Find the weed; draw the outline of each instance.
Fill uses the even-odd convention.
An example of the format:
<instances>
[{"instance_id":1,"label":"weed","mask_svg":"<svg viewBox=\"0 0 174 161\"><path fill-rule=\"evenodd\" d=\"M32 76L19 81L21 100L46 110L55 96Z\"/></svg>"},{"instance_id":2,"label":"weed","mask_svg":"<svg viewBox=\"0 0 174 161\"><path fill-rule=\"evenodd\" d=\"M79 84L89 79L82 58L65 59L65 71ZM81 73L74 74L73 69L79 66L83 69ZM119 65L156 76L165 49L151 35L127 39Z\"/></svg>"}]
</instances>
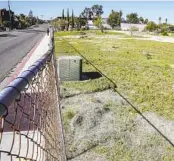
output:
<instances>
[{"instance_id":1,"label":"weed","mask_svg":"<svg viewBox=\"0 0 174 161\"><path fill-rule=\"evenodd\" d=\"M62 119L63 117L63 122L65 129L65 131L68 127L70 120L75 116L76 112L74 109L70 108L66 109L64 109L63 112Z\"/></svg>"}]
</instances>

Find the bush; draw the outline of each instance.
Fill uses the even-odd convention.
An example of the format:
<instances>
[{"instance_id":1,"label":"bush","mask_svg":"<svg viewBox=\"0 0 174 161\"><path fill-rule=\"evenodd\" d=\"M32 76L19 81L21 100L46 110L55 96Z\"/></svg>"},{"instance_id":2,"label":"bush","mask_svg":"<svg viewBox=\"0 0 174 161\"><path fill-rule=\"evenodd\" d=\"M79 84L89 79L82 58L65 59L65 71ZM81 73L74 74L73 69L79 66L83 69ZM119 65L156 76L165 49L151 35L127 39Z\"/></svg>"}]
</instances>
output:
<instances>
[{"instance_id":1,"label":"bush","mask_svg":"<svg viewBox=\"0 0 174 161\"><path fill-rule=\"evenodd\" d=\"M9 28L11 24L10 21L4 21L3 24L3 26Z\"/></svg>"},{"instance_id":2,"label":"bush","mask_svg":"<svg viewBox=\"0 0 174 161\"><path fill-rule=\"evenodd\" d=\"M67 25L66 21L64 20L60 20L56 22L58 23L56 24L59 29L59 30L64 31L66 29Z\"/></svg>"},{"instance_id":3,"label":"bush","mask_svg":"<svg viewBox=\"0 0 174 161\"><path fill-rule=\"evenodd\" d=\"M170 32L174 32L174 26L170 26L168 27Z\"/></svg>"},{"instance_id":4,"label":"bush","mask_svg":"<svg viewBox=\"0 0 174 161\"><path fill-rule=\"evenodd\" d=\"M168 33L168 28L164 26L165 27L163 27L159 29L159 34L163 36L169 36Z\"/></svg>"},{"instance_id":5,"label":"bush","mask_svg":"<svg viewBox=\"0 0 174 161\"><path fill-rule=\"evenodd\" d=\"M146 29L151 32L157 30L158 28L158 26L155 22L151 21L147 23Z\"/></svg>"},{"instance_id":6,"label":"bush","mask_svg":"<svg viewBox=\"0 0 174 161\"><path fill-rule=\"evenodd\" d=\"M137 27L133 26L130 28L130 31L139 31L139 29Z\"/></svg>"},{"instance_id":7,"label":"bush","mask_svg":"<svg viewBox=\"0 0 174 161\"><path fill-rule=\"evenodd\" d=\"M169 36L167 31L165 30L161 32L161 35L165 36Z\"/></svg>"}]
</instances>

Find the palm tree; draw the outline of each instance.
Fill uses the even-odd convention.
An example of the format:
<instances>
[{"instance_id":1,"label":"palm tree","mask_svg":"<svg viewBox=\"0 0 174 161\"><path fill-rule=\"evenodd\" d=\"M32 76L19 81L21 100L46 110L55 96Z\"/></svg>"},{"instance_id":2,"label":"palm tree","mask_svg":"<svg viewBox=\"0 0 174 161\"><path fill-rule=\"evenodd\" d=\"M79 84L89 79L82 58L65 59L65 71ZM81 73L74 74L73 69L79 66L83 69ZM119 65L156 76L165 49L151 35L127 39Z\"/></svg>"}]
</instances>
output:
<instances>
[{"instance_id":1,"label":"palm tree","mask_svg":"<svg viewBox=\"0 0 174 161\"><path fill-rule=\"evenodd\" d=\"M64 21L64 8L62 11L62 18Z\"/></svg>"},{"instance_id":2,"label":"palm tree","mask_svg":"<svg viewBox=\"0 0 174 161\"><path fill-rule=\"evenodd\" d=\"M72 20L72 28L74 28L74 13L72 9L72 18L71 16Z\"/></svg>"},{"instance_id":3,"label":"palm tree","mask_svg":"<svg viewBox=\"0 0 174 161\"><path fill-rule=\"evenodd\" d=\"M68 20L67 29L68 31L69 27L69 7L67 10L67 22Z\"/></svg>"}]
</instances>

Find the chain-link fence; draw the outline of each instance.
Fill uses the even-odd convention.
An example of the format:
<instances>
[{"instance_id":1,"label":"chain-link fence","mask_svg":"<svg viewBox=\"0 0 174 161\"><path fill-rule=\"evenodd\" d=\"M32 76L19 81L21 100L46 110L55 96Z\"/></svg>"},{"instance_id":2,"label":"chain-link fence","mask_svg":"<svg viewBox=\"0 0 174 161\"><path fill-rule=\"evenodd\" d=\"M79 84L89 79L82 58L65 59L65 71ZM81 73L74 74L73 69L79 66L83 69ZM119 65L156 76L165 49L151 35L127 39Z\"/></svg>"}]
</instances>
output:
<instances>
[{"instance_id":1,"label":"chain-link fence","mask_svg":"<svg viewBox=\"0 0 174 161\"><path fill-rule=\"evenodd\" d=\"M61 119L61 110L59 104L59 92L56 65L53 52L54 51L53 42L53 37L51 40L50 50L40 59L36 63L31 66L5 88L0 92L0 161L14 161L18 160L23 161L23 160L42 161L53 161L66 160L64 146L64 140Z\"/></svg>"}]
</instances>

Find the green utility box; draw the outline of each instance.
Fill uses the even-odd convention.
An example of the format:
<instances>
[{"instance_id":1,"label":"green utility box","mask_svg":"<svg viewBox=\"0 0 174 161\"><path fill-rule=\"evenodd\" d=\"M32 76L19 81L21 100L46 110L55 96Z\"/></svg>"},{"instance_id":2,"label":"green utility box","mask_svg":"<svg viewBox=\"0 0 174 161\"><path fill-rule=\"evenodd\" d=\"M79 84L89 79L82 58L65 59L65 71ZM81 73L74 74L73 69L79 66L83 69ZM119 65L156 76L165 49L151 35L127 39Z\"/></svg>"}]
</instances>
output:
<instances>
[{"instance_id":1,"label":"green utility box","mask_svg":"<svg viewBox=\"0 0 174 161\"><path fill-rule=\"evenodd\" d=\"M59 56L58 63L58 72L60 73L58 73L60 81L79 81L81 79L82 71L82 58L79 56L61 56L60 58Z\"/></svg>"}]
</instances>

